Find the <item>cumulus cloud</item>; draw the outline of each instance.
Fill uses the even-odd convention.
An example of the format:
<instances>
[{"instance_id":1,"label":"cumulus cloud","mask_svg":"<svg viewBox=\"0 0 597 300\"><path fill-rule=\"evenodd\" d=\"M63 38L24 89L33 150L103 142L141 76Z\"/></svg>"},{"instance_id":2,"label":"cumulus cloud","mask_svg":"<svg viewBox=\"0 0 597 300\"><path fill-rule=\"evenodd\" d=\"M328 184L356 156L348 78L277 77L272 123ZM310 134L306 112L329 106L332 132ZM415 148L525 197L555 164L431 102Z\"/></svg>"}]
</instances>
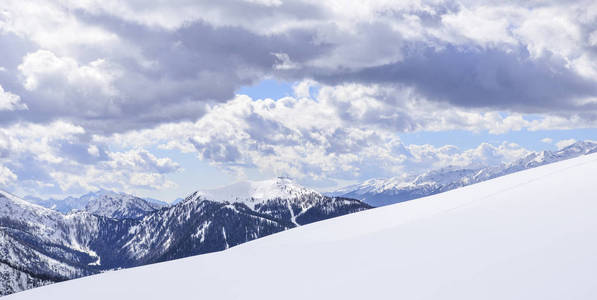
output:
<instances>
[{"instance_id":1,"label":"cumulus cloud","mask_svg":"<svg viewBox=\"0 0 597 300\"><path fill-rule=\"evenodd\" d=\"M4 90L0 84L0 111L28 110L28 106L25 104L21 102L21 98L17 95L16 95Z\"/></svg>"},{"instance_id":2,"label":"cumulus cloud","mask_svg":"<svg viewBox=\"0 0 597 300\"><path fill-rule=\"evenodd\" d=\"M17 180L17 176L9 169L2 165L0 165L0 185L7 185Z\"/></svg>"},{"instance_id":3,"label":"cumulus cloud","mask_svg":"<svg viewBox=\"0 0 597 300\"><path fill-rule=\"evenodd\" d=\"M108 137L94 136L97 142L118 144L125 147L140 145L194 153L201 159L241 177L247 168L255 168L269 176L282 175L321 180L332 178L347 180L394 175L405 172L417 172L451 165L465 167L495 164L512 160L527 154L527 150L516 144L506 143L495 145L485 143L474 149L460 149L454 146L436 147L429 145L404 145L395 132L423 130L474 129L493 131L514 130L529 127L533 123L516 116L471 111L450 110L429 102L414 100L401 102L401 94L396 95L386 88L362 86L351 84L337 87L320 86L317 98L311 98L303 92L301 97L286 97L278 100L266 99L257 100L242 95L229 102L211 107L203 118L198 121L164 125L151 129L119 134ZM388 97L397 96L396 105L389 105ZM305 90L309 83L297 84L297 90Z\"/></svg>"},{"instance_id":4,"label":"cumulus cloud","mask_svg":"<svg viewBox=\"0 0 597 300\"><path fill-rule=\"evenodd\" d=\"M23 193L40 194L53 194L57 195L79 193L100 188L123 190L140 189L158 189L176 186L166 178L167 174L179 171L181 167L169 158L157 157L143 149L138 149L120 152L111 150L104 144L93 142L83 128L67 122L59 121L44 125L29 123L19 123L7 128L0 128L0 187L5 188L11 187Z\"/></svg>"},{"instance_id":5,"label":"cumulus cloud","mask_svg":"<svg viewBox=\"0 0 597 300\"><path fill-rule=\"evenodd\" d=\"M113 104L118 103L119 94L113 83L120 78L120 71L102 59L93 61L86 65L80 66L74 59L67 57L58 57L52 52L45 50L40 50L33 53L27 54L18 68L23 76L23 87L37 97L29 99L29 104L33 110L54 111L61 114L68 115L81 114L79 115L94 118L108 116L120 108Z\"/></svg>"},{"instance_id":6,"label":"cumulus cloud","mask_svg":"<svg viewBox=\"0 0 597 300\"><path fill-rule=\"evenodd\" d=\"M111 160L105 163L113 169L123 169L147 172L162 174L174 172L180 170L180 165L174 162L169 158L158 158L146 150L140 149L137 149L125 152L114 152L109 154Z\"/></svg>"},{"instance_id":7,"label":"cumulus cloud","mask_svg":"<svg viewBox=\"0 0 597 300\"><path fill-rule=\"evenodd\" d=\"M404 154L406 158L399 164L400 173L395 173L394 176L398 174L417 174L425 171L448 167L469 168L473 168L496 165L510 162L529 154L530 151L515 143L505 142L499 144L482 143L477 147L469 149L464 149L451 145L446 145L438 147L429 144L417 145L413 144L409 145L402 145Z\"/></svg>"},{"instance_id":8,"label":"cumulus cloud","mask_svg":"<svg viewBox=\"0 0 597 300\"><path fill-rule=\"evenodd\" d=\"M548 144L552 144L553 143L553 139L549 138L546 137L546 138L541 139L541 142Z\"/></svg>"},{"instance_id":9,"label":"cumulus cloud","mask_svg":"<svg viewBox=\"0 0 597 300\"><path fill-rule=\"evenodd\" d=\"M56 122L49 125L19 125L0 131L0 156L22 183L30 186L69 191L102 188L135 188L158 189L175 186L166 178L168 174L182 171L182 164L168 157L159 157L146 149L158 149L196 154L197 158L239 177L245 177L247 169L256 169L265 176L288 175L298 179L320 182L332 180L358 180L417 172L449 166L473 167L510 161L529 153L522 147L513 143L490 144L484 143L473 149L461 149L454 146L410 145L403 143L396 133L403 132L456 130L486 131L495 134L516 130L537 128L543 120L527 120L520 115L478 110L462 110L416 97L410 93L379 85L346 84L339 86L317 85L316 97L311 97L312 80L296 84L297 96L278 99L254 99L241 94L228 102L209 106L204 116L195 122L186 121L161 125L150 129L136 130L107 136L88 132L82 127L66 122Z\"/></svg>"}]
</instances>

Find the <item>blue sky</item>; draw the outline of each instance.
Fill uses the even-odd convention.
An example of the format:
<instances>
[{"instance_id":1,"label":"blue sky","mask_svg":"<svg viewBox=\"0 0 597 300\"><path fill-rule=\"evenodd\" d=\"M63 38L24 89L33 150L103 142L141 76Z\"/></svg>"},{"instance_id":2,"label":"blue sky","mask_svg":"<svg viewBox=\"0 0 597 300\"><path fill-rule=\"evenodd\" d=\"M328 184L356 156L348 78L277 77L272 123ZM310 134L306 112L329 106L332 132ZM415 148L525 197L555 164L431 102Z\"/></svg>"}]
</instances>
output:
<instances>
[{"instance_id":1,"label":"blue sky","mask_svg":"<svg viewBox=\"0 0 597 300\"><path fill-rule=\"evenodd\" d=\"M195 190L229 184L239 180L255 180L284 175L322 191L372 178L412 174L450 165L469 167L508 162L534 151L555 150L575 140L597 139L597 5L592 1L530 3L483 1L366 1L336 5L331 1L150 1L27 1L7 0L0 4L0 179L0 188L21 195L56 197L81 194L103 188L172 201Z\"/></svg>"},{"instance_id":2,"label":"blue sky","mask_svg":"<svg viewBox=\"0 0 597 300\"><path fill-rule=\"evenodd\" d=\"M253 85L241 87L236 93L241 94L247 95L254 99L263 99L267 98L278 99L290 96L294 96L294 91L292 87L292 83L287 82L283 81L279 81L274 79L266 79Z\"/></svg>"}]
</instances>

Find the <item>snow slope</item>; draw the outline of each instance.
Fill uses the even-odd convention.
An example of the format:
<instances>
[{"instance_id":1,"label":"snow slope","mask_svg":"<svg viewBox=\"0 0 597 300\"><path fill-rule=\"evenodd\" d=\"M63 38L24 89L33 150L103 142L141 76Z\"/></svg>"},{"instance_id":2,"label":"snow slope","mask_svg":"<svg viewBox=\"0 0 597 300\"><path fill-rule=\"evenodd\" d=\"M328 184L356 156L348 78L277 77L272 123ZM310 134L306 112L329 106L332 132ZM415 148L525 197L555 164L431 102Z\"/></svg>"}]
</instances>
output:
<instances>
[{"instance_id":1,"label":"snow slope","mask_svg":"<svg viewBox=\"0 0 597 300\"><path fill-rule=\"evenodd\" d=\"M5 299L145 299L186 299L198 297L206 299L535 299L597 299L597 217L597 154L592 154L511 174L429 197L374 209L307 225L260 239L220 252L125 270L110 272L14 294Z\"/></svg>"}]
</instances>

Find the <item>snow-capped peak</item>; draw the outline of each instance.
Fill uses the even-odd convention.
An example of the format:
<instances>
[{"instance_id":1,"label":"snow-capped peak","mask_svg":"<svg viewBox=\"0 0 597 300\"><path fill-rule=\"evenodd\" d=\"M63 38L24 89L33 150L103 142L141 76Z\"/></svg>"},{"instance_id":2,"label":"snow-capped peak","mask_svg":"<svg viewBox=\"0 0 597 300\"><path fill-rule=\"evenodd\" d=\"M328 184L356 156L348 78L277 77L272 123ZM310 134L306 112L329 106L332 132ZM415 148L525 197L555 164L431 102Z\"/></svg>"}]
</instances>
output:
<instances>
[{"instance_id":1,"label":"snow-capped peak","mask_svg":"<svg viewBox=\"0 0 597 300\"><path fill-rule=\"evenodd\" d=\"M265 202L269 200L280 199L296 199L306 195L314 195L322 197L317 191L304 187L295 182L291 179L286 177L276 177L278 178L260 181L245 181L239 182L226 186L214 189L204 190L197 191L187 198L195 200L208 200L220 202L226 202L233 203L238 202L243 203L252 208L256 204Z\"/></svg>"},{"instance_id":2,"label":"snow-capped peak","mask_svg":"<svg viewBox=\"0 0 597 300\"><path fill-rule=\"evenodd\" d=\"M116 218L137 218L155 210L155 207L143 199L132 195L104 190L99 190L101 191L89 193L81 197L80 200L87 203L84 210L92 214L106 216Z\"/></svg>"},{"instance_id":3,"label":"snow-capped peak","mask_svg":"<svg viewBox=\"0 0 597 300\"><path fill-rule=\"evenodd\" d=\"M70 196L63 199L48 199L44 200L39 198L29 196L25 198L28 202L40 205L44 207L58 211L66 214L79 211L86 211L93 214L116 218L136 218L162 207L165 205L157 200L148 200L125 193L119 193L103 189L94 192L90 192L79 197L74 197Z\"/></svg>"},{"instance_id":4,"label":"snow-capped peak","mask_svg":"<svg viewBox=\"0 0 597 300\"><path fill-rule=\"evenodd\" d=\"M597 150L597 142L588 140L586 141L579 141L564 148L558 151L559 155L588 154L594 152Z\"/></svg>"},{"instance_id":5,"label":"snow-capped peak","mask_svg":"<svg viewBox=\"0 0 597 300\"><path fill-rule=\"evenodd\" d=\"M34 203L29 202L7 192L2 190L0 190L0 199L4 198L8 200L12 204L17 205L23 207L28 207L32 209L36 209L41 211L45 211L49 210L49 209Z\"/></svg>"}]
</instances>

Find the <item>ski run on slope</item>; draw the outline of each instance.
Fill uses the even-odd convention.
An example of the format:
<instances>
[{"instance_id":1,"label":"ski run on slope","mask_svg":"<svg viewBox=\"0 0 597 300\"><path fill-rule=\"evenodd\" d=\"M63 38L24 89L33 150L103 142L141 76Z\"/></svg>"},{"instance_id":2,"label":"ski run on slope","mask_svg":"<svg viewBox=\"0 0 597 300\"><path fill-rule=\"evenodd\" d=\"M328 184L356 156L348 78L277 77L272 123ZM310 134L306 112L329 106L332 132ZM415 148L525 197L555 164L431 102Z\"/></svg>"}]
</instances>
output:
<instances>
[{"instance_id":1,"label":"ski run on slope","mask_svg":"<svg viewBox=\"0 0 597 300\"><path fill-rule=\"evenodd\" d=\"M7 299L102 299L352 299L597 299L597 217L597 153L519 172L429 197L369 210L300 227L263 238L220 252L124 270L110 272L39 288L8 296Z\"/></svg>"}]
</instances>

